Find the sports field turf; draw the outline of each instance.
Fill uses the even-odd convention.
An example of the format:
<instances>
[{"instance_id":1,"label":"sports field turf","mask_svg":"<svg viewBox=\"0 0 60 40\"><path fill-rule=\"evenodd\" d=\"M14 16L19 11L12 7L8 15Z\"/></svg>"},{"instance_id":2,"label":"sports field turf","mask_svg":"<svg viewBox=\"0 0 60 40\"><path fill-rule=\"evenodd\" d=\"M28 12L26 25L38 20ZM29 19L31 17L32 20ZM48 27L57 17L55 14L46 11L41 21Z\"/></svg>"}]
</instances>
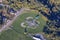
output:
<instances>
[{"instance_id":1,"label":"sports field turf","mask_svg":"<svg viewBox=\"0 0 60 40\"><path fill-rule=\"evenodd\" d=\"M22 26L21 28L21 24L20 26L21 22L25 21L25 18L28 17L34 17L38 14L34 12L28 12L24 13L19 16L18 17L14 22L13 25L12 23L13 28L3 32L2 33L0 36L0 40L34 40L28 36L27 35L27 34L25 36L24 32L24 28ZM37 20L41 22L40 23L39 27L38 27L35 29L33 29L29 28L27 33L35 33L41 33L43 29L44 24L45 26L45 21L43 19L41 14L40 13L40 18Z\"/></svg>"}]
</instances>

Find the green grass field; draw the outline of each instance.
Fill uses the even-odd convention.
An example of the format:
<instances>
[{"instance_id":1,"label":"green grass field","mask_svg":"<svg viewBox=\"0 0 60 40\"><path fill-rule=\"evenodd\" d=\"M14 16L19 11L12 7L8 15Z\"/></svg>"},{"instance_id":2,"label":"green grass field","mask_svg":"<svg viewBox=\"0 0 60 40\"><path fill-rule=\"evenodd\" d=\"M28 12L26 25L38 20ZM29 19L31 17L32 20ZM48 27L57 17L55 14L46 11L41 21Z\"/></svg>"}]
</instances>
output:
<instances>
[{"instance_id":1,"label":"green grass field","mask_svg":"<svg viewBox=\"0 0 60 40\"><path fill-rule=\"evenodd\" d=\"M21 28L21 24L20 26L21 22L25 21L25 18L30 16L31 18L31 16L34 17L38 14L34 12L26 12L28 13L24 13L19 16L18 17L14 22L13 25L12 23L13 28L11 31L10 29L6 31L2 32L2 34L0 36L0 40L34 40L28 36L27 35L27 34L25 36L24 32L24 28L22 26ZM43 29L44 24L45 26L45 21L43 19L41 14L40 13L40 18L37 20L41 22L40 23L39 27L38 27L35 29L33 29L29 28L27 33L35 33L41 33ZM13 31L13 29L14 29L14 30Z\"/></svg>"}]
</instances>

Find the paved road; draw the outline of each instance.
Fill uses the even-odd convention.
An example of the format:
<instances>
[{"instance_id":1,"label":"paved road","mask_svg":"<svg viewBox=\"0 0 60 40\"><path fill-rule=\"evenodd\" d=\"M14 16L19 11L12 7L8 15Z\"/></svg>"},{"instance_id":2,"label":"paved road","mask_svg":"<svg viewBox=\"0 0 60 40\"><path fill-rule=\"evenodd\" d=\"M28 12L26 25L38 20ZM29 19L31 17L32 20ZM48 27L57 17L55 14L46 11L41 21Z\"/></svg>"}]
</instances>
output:
<instances>
[{"instance_id":1,"label":"paved road","mask_svg":"<svg viewBox=\"0 0 60 40\"><path fill-rule=\"evenodd\" d=\"M10 21L0 29L0 32L2 32L6 27L11 26L11 25L16 19L19 15L21 15L24 10L26 10L26 8L21 8L18 12L17 10L16 16L13 18L14 19Z\"/></svg>"}]
</instances>

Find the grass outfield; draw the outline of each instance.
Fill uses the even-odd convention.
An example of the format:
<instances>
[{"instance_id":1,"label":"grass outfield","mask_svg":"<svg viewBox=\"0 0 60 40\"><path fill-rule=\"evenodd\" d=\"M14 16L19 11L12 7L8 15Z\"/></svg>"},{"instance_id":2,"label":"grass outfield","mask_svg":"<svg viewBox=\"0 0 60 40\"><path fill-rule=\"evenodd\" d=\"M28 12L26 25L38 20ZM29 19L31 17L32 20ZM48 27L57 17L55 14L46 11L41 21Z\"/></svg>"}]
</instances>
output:
<instances>
[{"instance_id":1,"label":"grass outfield","mask_svg":"<svg viewBox=\"0 0 60 40\"><path fill-rule=\"evenodd\" d=\"M26 21L24 20L25 18L30 16L31 17L32 16L32 17L35 17L38 14L34 12L27 12L27 13L24 13L20 15L14 22L12 25L14 26L13 28L14 30L11 30L10 29L4 32L2 32L2 34L0 35L0 40L34 40L26 35L24 34L24 28L20 26L21 22ZM42 15L40 14L40 18L37 20L40 21L40 24L39 27L35 29L32 29L30 28L30 29L28 29L28 33L41 33L42 32L43 26L45 25L45 21L43 20ZM16 30L16 31L15 31Z\"/></svg>"}]
</instances>

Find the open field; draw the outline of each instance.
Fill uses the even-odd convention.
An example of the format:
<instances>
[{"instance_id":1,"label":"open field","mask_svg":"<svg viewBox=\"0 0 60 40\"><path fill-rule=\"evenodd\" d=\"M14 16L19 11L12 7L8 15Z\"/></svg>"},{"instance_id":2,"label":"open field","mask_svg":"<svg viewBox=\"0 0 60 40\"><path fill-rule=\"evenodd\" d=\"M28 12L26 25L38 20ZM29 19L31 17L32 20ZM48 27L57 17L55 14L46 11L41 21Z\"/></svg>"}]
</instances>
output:
<instances>
[{"instance_id":1,"label":"open field","mask_svg":"<svg viewBox=\"0 0 60 40\"><path fill-rule=\"evenodd\" d=\"M24 32L24 28L22 26L21 28L21 24L20 26L21 22L25 21L25 18L28 17L34 17L38 14L35 12L30 12L32 11L24 13L19 16L18 17L13 23L13 25L12 23L13 28L3 32L2 33L0 36L0 40L34 40L28 36L27 35L27 34L25 36ZM45 21L42 19L42 15L40 13L40 16L38 20L40 22L39 27L38 27L35 29L28 28L28 32L27 33L41 33L43 29L44 24L45 26Z\"/></svg>"}]
</instances>

